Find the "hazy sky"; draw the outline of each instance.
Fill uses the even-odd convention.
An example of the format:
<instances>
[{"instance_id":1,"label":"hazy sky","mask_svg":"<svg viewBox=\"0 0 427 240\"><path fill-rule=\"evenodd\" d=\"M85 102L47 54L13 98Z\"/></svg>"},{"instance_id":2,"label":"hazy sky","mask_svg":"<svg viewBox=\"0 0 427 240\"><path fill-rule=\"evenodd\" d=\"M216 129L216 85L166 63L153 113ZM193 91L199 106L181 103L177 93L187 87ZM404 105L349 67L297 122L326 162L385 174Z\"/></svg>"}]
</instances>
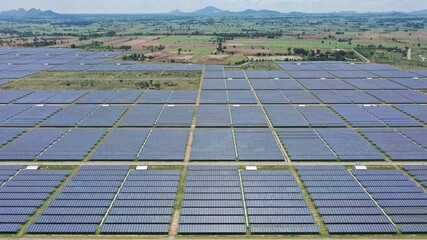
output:
<instances>
[{"instance_id":1,"label":"hazy sky","mask_svg":"<svg viewBox=\"0 0 427 240\"><path fill-rule=\"evenodd\" d=\"M189 12L211 5L225 10L238 11L248 9L271 9L283 12L297 11L304 12L315 12L350 11L368 12L369 11L412 11L416 10L427 9L427 0L0 0L0 10L6 10L18 8L39 8L43 10L53 10L60 13L157 13L168 12L175 9Z\"/></svg>"}]
</instances>

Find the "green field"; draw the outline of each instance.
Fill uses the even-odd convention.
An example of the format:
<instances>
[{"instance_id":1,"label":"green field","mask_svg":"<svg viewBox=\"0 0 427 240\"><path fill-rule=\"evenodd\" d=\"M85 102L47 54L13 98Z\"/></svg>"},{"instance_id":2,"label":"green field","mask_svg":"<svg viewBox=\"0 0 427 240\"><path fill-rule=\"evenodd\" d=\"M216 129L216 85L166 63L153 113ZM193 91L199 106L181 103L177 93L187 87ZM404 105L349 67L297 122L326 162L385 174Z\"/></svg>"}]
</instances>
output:
<instances>
[{"instance_id":1,"label":"green field","mask_svg":"<svg viewBox=\"0 0 427 240\"><path fill-rule=\"evenodd\" d=\"M142 89L152 89L159 90L163 89L174 90L195 90L199 89L201 74L200 72L172 71L166 71L162 72L158 71L145 71L143 72L43 72L24 78L15 81L6 85L0 86L0 89L23 89L46 90L50 89L61 90L119 90Z\"/></svg>"}]
</instances>

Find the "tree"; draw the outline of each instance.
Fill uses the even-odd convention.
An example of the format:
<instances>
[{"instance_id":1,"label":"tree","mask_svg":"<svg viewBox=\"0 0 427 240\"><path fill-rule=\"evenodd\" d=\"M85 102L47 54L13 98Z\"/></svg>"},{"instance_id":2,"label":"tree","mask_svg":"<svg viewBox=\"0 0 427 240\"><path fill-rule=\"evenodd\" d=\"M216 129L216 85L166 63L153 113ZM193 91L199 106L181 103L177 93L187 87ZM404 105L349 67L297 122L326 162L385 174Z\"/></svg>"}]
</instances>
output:
<instances>
[{"instance_id":1,"label":"tree","mask_svg":"<svg viewBox=\"0 0 427 240\"><path fill-rule=\"evenodd\" d=\"M182 48L178 48L178 55L180 55L182 50Z\"/></svg>"}]
</instances>

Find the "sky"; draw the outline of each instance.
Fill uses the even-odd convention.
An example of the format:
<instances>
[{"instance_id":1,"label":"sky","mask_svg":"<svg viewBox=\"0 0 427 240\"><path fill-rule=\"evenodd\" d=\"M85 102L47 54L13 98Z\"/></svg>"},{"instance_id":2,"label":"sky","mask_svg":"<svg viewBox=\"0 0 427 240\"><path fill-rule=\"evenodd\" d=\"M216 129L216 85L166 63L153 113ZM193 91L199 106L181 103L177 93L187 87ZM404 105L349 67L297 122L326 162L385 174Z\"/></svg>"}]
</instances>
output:
<instances>
[{"instance_id":1,"label":"sky","mask_svg":"<svg viewBox=\"0 0 427 240\"><path fill-rule=\"evenodd\" d=\"M322 12L345 11L372 12L401 11L407 12L418 10L427 9L427 0L11 0L0 0L0 11L21 8L39 8L43 10L52 10L61 13L163 13L178 9L186 12L190 12L211 5L224 10L237 11L241 11L247 9L269 9L284 12L298 11L301 12Z\"/></svg>"}]
</instances>

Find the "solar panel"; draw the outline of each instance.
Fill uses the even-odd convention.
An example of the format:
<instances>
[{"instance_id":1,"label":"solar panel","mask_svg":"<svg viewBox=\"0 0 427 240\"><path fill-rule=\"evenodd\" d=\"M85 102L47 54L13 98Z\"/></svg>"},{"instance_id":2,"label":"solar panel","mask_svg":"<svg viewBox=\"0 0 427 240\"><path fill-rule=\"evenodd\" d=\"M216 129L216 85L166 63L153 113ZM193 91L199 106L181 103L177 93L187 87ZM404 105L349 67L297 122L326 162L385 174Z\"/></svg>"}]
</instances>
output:
<instances>
[{"instance_id":1,"label":"solar panel","mask_svg":"<svg viewBox=\"0 0 427 240\"><path fill-rule=\"evenodd\" d=\"M317 127L336 126L345 126L345 123L340 119L332 112L327 108L322 106L298 106L300 107L296 107L296 108L307 121L310 125L311 126Z\"/></svg>"},{"instance_id":2,"label":"solar panel","mask_svg":"<svg viewBox=\"0 0 427 240\"><path fill-rule=\"evenodd\" d=\"M230 107L233 126L238 127L250 127L248 126L257 127L268 127L268 123L263 112L261 108L257 106L234 106Z\"/></svg>"},{"instance_id":3,"label":"solar panel","mask_svg":"<svg viewBox=\"0 0 427 240\"><path fill-rule=\"evenodd\" d=\"M83 160L93 147L103 136L107 131L104 129L73 129L68 132L60 139L51 146L38 157L39 160Z\"/></svg>"},{"instance_id":4,"label":"solar panel","mask_svg":"<svg viewBox=\"0 0 427 240\"><path fill-rule=\"evenodd\" d=\"M280 91L262 90L257 90L256 93L261 103L266 104L285 104L289 103L289 101Z\"/></svg>"},{"instance_id":5,"label":"solar panel","mask_svg":"<svg viewBox=\"0 0 427 240\"><path fill-rule=\"evenodd\" d=\"M350 129L317 129L317 131L322 138L334 152L338 157L339 159L344 160L384 160L384 157L365 140L361 137L354 131Z\"/></svg>"},{"instance_id":6,"label":"solar panel","mask_svg":"<svg viewBox=\"0 0 427 240\"><path fill-rule=\"evenodd\" d=\"M374 127L374 126L381 127L385 126L385 124L377 118L372 115L368 112L361 108L355 105L330 105L330 107L348 122L353 126L360 127L366 126L367 127L371 126Z\"/></svg>"},{"instance_id":7,"label":"solar panel","mask_svg":"<svg viewBox=\"0 0 427 240\"><path fill-rule=\"evenodd\" d=\"M142 105L138 105L131 107L129 111L125 114L119 124L120 127L149 127L154 126L163 107L162 105L153 105L146 104Z\"/></svg>"},{"instance_id":8,"label":"solar panel","mask_svg":"<svg viewBox=\"0 0 427 240\"><path fill-rule=\"evenodd\" d=\"M337 157L335 155L316 132L312 129L285 129L287 130L276 131L287 153L291 160L295 161L304 160L336 160Z\"/></svg>"},{"instance_id":9,"label":"solar panel","mask_svg":"<svg viewBox=\"0 0 427 240\"><path fill-rule=\"evenodd\" d=\"M150 130L142 129L116 129L111 132L98 148L90 158L90 160L135 160Z\"/></svg>"},{"instance_id":10,"label":"solar panel","mask_svg":"<svg viewBox=\"0 0 427 240\"><path fill-rule=\"evenodd\" d=\"M422 124L412 119L406 115L388 106L363 106L362 108L370 113L383 122L388 126L421 126Z\"/></svg>"},{"instance_id":11,"label":"solar panel","mask_svg":"<svg viewBox=\"0 0 427 240\"><path fill-rule=\"evenodd\" d=\"M283 160L284 157L280 150L274 137L270 130L242 129L240 130L234 130L235 134L236 142L237 149L238 159L243 161L250 160Z\"/></svg>"},{"instance_id":12,"label":"solar panel","mask_svg":"<svg viewBox=\"0 0 427 240\"><path fill-rule=\"evenodd\" d=\"M64 134L66 133L66 130L60 129L35 129L28 132L21 137L5 147L0 150L0 159L7 160L32 160L36 157Z\"/></svg>"},{"instance_id":13,"label":"solar panel","mask_svg":"<svg viewBox=\"0 0 427 240\"><path fill-rule=\"evenodd\" d=\"M202 90L200 94L200 103L203 104L219 104L228 103L228 98L226 92L227 91L222 91L206 90Z\"/></svg>"},{"instance_id":14,"label":"solar panel","mask_svg":"<svg viewBox=\"0 0 427 240\"><path fill-rule=\"evenodd\" d=\"M99 90L94 90L85 95L76 102L76 103L83 104L101 104L108 100L112 95L116 93L116 91L111 90L107 91Z\"/></svg>"},{"instance_id":15,"label":"solar panel","mask_svg":"<svg viewBox=\"0 0 427 240\"><path fill-rule=\"evenodd\" d=\"M185 149L186 151L187 139L189 134L189 130L185 129L154 129L150 135L147 141L143 147L140 155L139 156L139 160L177 160L181 161L184 159ZM167 148L164 147L167 146Z\"/></svg>"},{"instance_id":16,"label":"solar panel","mask_svg":"<svg viewBox=\"0 0 427 240\"><path fill-rule=\"evenodd\" d=\"M125 90L123 91L118 91L106 100L105 103L114 104L130 104L135 102L143 92L139 90Z\"/></svg>"},{"instance_id":17,"label":"solar panel","mask_svg":"<svg viewBox=\"0 0 427 240\"><path fill-rule=\"evenodd\" d=\"M121 117L127 110L128 108L124 106L101 106L97 108L87 116L81 121L80 121L78 125L80 126L89 127L110 127L114 125Z\"/></svg>"},{"instance_id":18,"label":"solar panel","mask_svg":"<svg viewBox=\"0 0 427 240\"><path fill-rule=\"evenodd\" d=\"M190 160L236 160L236 154L234 148L234 144L232 131L228 129L211 129L196 129L194 135L192 150Z\"/></svg>"},{"instance_id":19,"label":"solar panel","mask_svg":"<svg viewBox=\"0 0 427 240\"><path fill-rule=\"evenodd\" d=\"M229 90L227 91L228 97L228 102L234 104L256 104L257 102L257 100L253 92L248 90Z\"/></svg>"},{"instance_id":20,"label":"solar panel","mask_svg":"<svg viewBox=\"0 0 427 240\"><path fill-rule=\"evenodd\" d=\"M427 116L426 107L423 105L394 105L394 107L417 119L418 120L424 122L422 123L427 123Z\"/></svg>"},{"instance_id":21,"label":"solar panel","mask_svg":"<svg viewBox=\"0 0 427 240\"><path fill-rule=\"evenodd\" d=\"M161 113L157 121L156 122L156 126L162 126L169 127L173 126L184 127L190 127L192 122L193 117L194 107L190 106L166 106Z\"/></svg>"},{"instance_id":22,"label":"solar panel","mask_svg":"<svg viewBox=\"0 0 427 240\"><path fill-rule=\"evenodd\" d=\"M36 106L28 109L8 119L0 124L0 126L4 126L29 127L35 126L41 122L61 109L61 107L51 106Z\"/></svg>"},{"instance_id":23,"label":"solar panel","mask_svg":"<svg viewBox=\"0 0 427 240\"><path fill-rule=\"evenodd\" d=\"M68 107L59 112L42 123L42 126L49 127L64 127L69 126L69 127L78 125L84 118L94 111L94 110L99 107L96 105L92 105L89 104L85 105L71 105Z\"/></svg>"},{"instance_id":24,"label":"solar panel","mask_svg":"<svg viewBox=\"0 0 427 240\"><path fill-rule=\"evenodd\" d=\"M264 105L264 108L267 114L274 127L308 127L309 125L307 121L302 116L295 108L291 106L275 105Z\"/></svg>"},{"instance_id":25,"label":"solar panel","mask_svg":"<svg viewBox=\"0 0 427 240\"><path fill-rule=\"evenodd\" d=\"M196 125L198 127L226 127L231 126L231 120L230 113L229 109L227 105L201 105L198 107Z\"/></svg>"}]
</instances>

